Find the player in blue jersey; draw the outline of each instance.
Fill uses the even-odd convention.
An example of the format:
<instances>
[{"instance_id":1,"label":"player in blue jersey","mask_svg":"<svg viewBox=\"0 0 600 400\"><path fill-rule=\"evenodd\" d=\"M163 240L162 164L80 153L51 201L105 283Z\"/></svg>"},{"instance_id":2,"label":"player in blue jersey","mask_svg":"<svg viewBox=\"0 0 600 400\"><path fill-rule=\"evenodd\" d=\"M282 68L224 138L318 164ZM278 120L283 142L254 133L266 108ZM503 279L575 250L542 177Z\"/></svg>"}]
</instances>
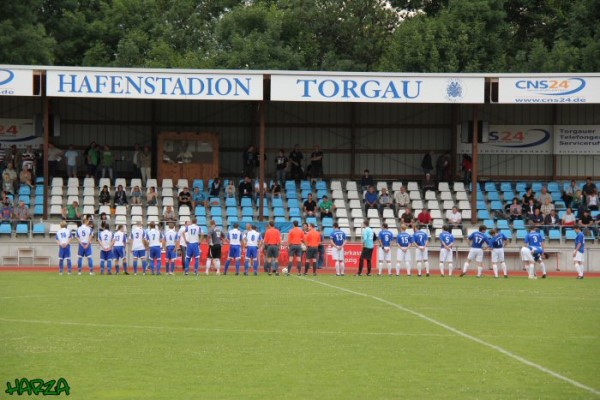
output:
<instances>
[{"instance_id":1,"label":"player in blue jersey","mask_svg":"<svg viewBox=\"0 0 600 400\"><path fill-rule=\"evenodd\" d=\"M120 271L120 260L122 260L124 274L128 276L127 267L126 248L127 240L127 236L124 230L124 225L118 225L116 230L113 235L114 244L113 247L113 255L115 263L115 271L118 275Z\"/></svg>"},{"instance_id":2,"label":"player in blue jersey","mask_svg":"<svg viewBox=\"0 0 600 400\"><path fill-rule=\"evenodd\" d=\"M539 263L543 271L545 271L545 266L543 260L544 258L548 258L547 254L544 253L544 248L540 246L531 246L524 245L521 249L520 253L522 261L524 262L524 268L528 271L529 279L536 279L535 266L535 262ZM541 278L545 278L546 276L544 273Z\"/></svg>"},{"instance_id":3,"label":"player in blue jersey","mask_svg":"<svg viewBox=\"0 0 600 400\"><path fill-rule=\"evenodd\" d=\"M56 232L56 241L59 247L59 252L58 256L59 264L59 274L62 275L64 266L64 260L68 261L67 262L67 272L69 276L71 274L72 266L70 243L72 236L71 232L67 229L67 225L66 221L61 221L60 225L60 229Z\"/></svg>"},{"instance_id":4,"label":"player in blue jersey","mask_svg":"<svg viewBox=\"0 0 600 400\"><path fill-rule=\"evenodd\" d=\"M187 250L185 264L185 275L189 275L189 264L192 258L194 259L194 272L197 277L198 274L199 262L201 254L200 245L201 240L203 235L201 229L196 223L196 219L197 218L193 217L190 225L186 227L184 233L183 233L186 244Z\"/></svg>"},{"instance_id":5,"label":"player in blue jersey","mask_svg":"<svg viewBox=\"0 0 600 400\"><path fill-rule=\"evenodd\" d=\"M421 226L417 224L415 233L413 235L413 241L416 248L415 253L415 257L418 275L421 276L422 272L422 265L424 262L426 277L430 277L430 272L428 258L428 248L429 236L427 232L421 230Z\"/></svg>"},{"instance_id":6,"label":"player in blue jersey","mask_svg":"<svg viewBox=\"0 0 600 400\"><path fill-rule=\"evenodd\" d=\"M82 268L83 264L83 258L88 257L89 274L94 275L93 269L92 248L91 242L93 237L93 232L90 226L90 221L87 217L82 220L82 224L77 230L77 238L79 243L78 252L78 274L81 275Z\"/></svg>"},{"instance_id":7,"label":"player in blue jersey","mask_svg":"<svg viewBox=\"0 0 600 400\"><path fill-rule=\"evenodd\" d=\"M576 233L575 244L575 249L573 253L573 259L575 268L578 274L577 279L584 279L584 269L583 265L585 250L585 238L580 226L576 225L574 228Z\"/></svg>"},{"instance_id":8,"label":"player in blue jersey","mask_svg":"<svg viewBox=\"0 0 600 400\"><path fill-rule=\"evenodd\" d=\"M253 270L254 277L258 275L258 269L259 263L258 259L259 249L261 245L262 239L261 234L257 230L256 226L250 225L252 224L247 224L246 231L243 235L243 242L245 249L245 256L244 275L248 275L249 268L251 263Z\"/></svg>"},{"instance_id":9,"label":"player in blue jersey","mask_svg":"<svg viewBox=\"0 0 600 400\"><path fill-rule=\"evenodd\" d=\"M534 260L537 262L541 260L539 263L542 270L542 278L545 279L547 274L545 265L542 259L549 257L544 252L545 245L543 236L539 232L534 224L529 224L529 231L526 235L524 239L525 245L531 248L534 256L536 255L533 248L541 248L541 254L539 254L538 260ZM533 265L533 263L530 264Z\"/></svg>"},{"instance_id":10,"label":"player in blue jersey","mask_svg":"<svg viewBox=\"0 0 600 400\"><path fill-rule=\"evenodd\" d=\"M174 275L175 266L175 262L177 258L177 252L176 247L179 240L179 236L177 231L175 229L175 224L171 221L164 233L163 238L163 243L165 247L166 253L166 271L167 275Z\"/></svg>"},{"instance_id":11,"label":"player in blue jersey","mask_svg":"<svg viewBox=\"0 0 600 400\"><path fill-rule=\"evenodd\" d=\"M387 263L388 275L391 275L391 246L394 236L392 232L388 230L388 226L385 222L382 226L382 229L379 233L378 238L380 246L378 252L378 275L382 275L383 262Z\"/></svg>"},{"instance_id":12,"label":"player in blue jersey","mask_svg":"<svg viewBox=\"0 0 600 400\"><path fill-rule=\"evenodd\" d=\"M482 275L483 267L483 247L488 245L488 239L485 233L487 231L487 227L484 225L480 225L478 230L472 233L467 237L471 244L471 247L466 260L463 266L462 272L460 275L461 277L465 275L469 267L471 261L475 260L477 267L477 276L479 279Z\"/></svg>"},{"instance_id":13,"label":"player in blue jersey","mask_svg":"<svg viewBox=\"0 0 600 400\"><path fill-rule=\"evenodd\" d=\"M448 225L444 225L441 232L439 236L441 247L439 258L439 268L441 277L444 277L444 268L445 264L448 264L448 275L452 277L453 267L453 252L455 240L454 236L451 233L450 227Z\"/></svg>"},{"instance_id":14,"label":"player in blue jersey","mask_svg":"<svg viewBox=\"0 0 600 400\"><path fill-rule=\"evenodd\" d=\"M508 241L508 239L503 233L493 228L490 232L490 236L488 239L488 247L491 248L491 253L492 267L494 274L495 278L498 278L498 263L500 263L503 271L504 278L508 277L507 267L504 258L504 249Z\"/></svg>"},{"instance_id":15,"label":"player in blue jersey","mask_svg":"<svg viewBox=\"0 0 600 400\"><path fill-rule=\"evenodd\" d=\"M100 231L98 234L97 240L100 246L100 274L103 275L105 268L105 262L107 265L107 271L108 275L112 275L112 261L114 257L113 253L113 249L114 243L113 234L110 230L107 223L103 223L100 227Z\"/></svg>"},{"instance_id":16,"label":"player in blue jersey","mask_svg":"<svg viewBox=\"0 0 600 400\"><path fill-rule=\"evenodd\" d=\"M230 264L232 260L235 260L236 275L239 275L240 269L241 250L242 240L242 233L239 229L239 224L234 222L233 229L229 230L226 237L227 241L229 244L229 251L228 258L225 264L224 271L224 275L228 275L227 274Z\"/></svg>"},{"instance_id":17,"label":"player in blue jersey","mask_svg":"<svg viewBox=\"0 0 600 400\"><path fill-rule=\"evenodd\" d=\"M396 261L396 276L400 276L401 264L404 261L406 269L407 276L411 276L411 257L410 248L413 243L413 238L410 234L406 232L408 226L402 224L400 228L401 230L397 238L398 247ZM391 271L388 271L389 274Z\"/></svg>"},{"instance_id":18,"label":"player in blue jersey","mask_svg":"<svg viewBox=\"0 0 600 400\"><path fill-rule=\"evenodd\" d=\"M149 250L149 261L151 274L154 275L155 274L160 275L161 268L162 248L164 237L163 233L157 228L155 223L153 221L149 223L149 228L146 232Z\"/></svg>"},{"instance_id":19,"label":"player in blue jersey","mask_svg":"<svg viewBox=\"0 0 600 400\"><path fill-rule=\"evenodd\" d=\"M336 221L333 226L334 228L333 232L330 234L330 238L332 246L332 257L335 263L336 276L344 276L345 272L345 261L344 248L347 238L346 233L339 229L339 225Z\"/></svg>"}]
</instances>

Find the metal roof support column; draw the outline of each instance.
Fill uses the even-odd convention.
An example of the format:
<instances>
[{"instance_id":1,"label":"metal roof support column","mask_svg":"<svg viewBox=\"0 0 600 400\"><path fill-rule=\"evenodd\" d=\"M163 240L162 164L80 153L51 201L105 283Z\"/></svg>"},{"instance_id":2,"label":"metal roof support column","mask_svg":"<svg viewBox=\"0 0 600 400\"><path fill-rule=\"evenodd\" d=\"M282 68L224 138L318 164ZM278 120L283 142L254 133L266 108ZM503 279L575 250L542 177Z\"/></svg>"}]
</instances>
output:
<instances>
[{"instance_id":1,"label":"metal roof support column","mask_svg":"<svg viewBox=\"0 0 600 400\"><path fill-rule=\"evenodd\" d=\"M264 199L265 165L265 113L266 103L264 100L259 103L259 161L259 220L263 221L264 217L263 212Z\"/></svg>"},{"instance_id":2,"label":"metal roof support column","mask_svg":"<svg viewBox=\"0 0 600 400\"><path fill-rule=\"evenodd\" d=\"M472 110L473 114L473 118L472 153L472 174L471 185L472 189L471 194L471 223L476 225L477 221L477 192L478 183L477 185L478 173L478 140L479 134L478 130L479 120L479 105L475 104Z\"/></svg>"},{"instance_id":3,"label":"metal roof support column","mask_svg":"<svg viewBox=\"0 0 600 400\"><path fill-rule=\"evenodd\" d=\"M44 93L43 100L43 120L44 128L43 151L43 158L44 180L44 187L48 188L49 184L48 155L48 146L50 134L50 101L48 97ZM48 219L48 205L49 193L50 191L46 189L44 192L44 213L43 215L44 219Z\"/></svg>"},{"instance_id":4,"label":"metal roof support column","mask_svg":"<svg viewBox=\"0 0 600 400\"><path fill-rule=\"evenodd\" d=\"M355 157L356 143L356 103L350 103L350 148L351 146L350 153L350 179L356 179Z\"/></svg>"}]
</instances>

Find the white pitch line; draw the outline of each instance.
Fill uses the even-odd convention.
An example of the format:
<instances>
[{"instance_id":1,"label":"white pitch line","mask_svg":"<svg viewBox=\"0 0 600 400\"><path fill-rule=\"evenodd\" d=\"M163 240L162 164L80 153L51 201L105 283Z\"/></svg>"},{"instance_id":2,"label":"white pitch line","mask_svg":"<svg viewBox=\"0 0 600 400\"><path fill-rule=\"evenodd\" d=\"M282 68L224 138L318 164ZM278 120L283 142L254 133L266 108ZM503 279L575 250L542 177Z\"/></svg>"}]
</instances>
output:
<instances>
[{"instance_id":1,"label":"white pitch line","mask_svg":"<svg viewBox=\"0 0 600 400\"><path fill-rule=\"evenodd\" d=\"M574 386L594 394L600 397L600 391L569 378L511 352L501 347L485 341L425 315L421 313L376 296L365 293L353 291L353 290L304 277L301 277L301 279L339 290L359 296L372 299L383 303L420 318L460 336L497 351L524 364L532 367L553 377L566 382Z\"/></svg>"}]
</instances>

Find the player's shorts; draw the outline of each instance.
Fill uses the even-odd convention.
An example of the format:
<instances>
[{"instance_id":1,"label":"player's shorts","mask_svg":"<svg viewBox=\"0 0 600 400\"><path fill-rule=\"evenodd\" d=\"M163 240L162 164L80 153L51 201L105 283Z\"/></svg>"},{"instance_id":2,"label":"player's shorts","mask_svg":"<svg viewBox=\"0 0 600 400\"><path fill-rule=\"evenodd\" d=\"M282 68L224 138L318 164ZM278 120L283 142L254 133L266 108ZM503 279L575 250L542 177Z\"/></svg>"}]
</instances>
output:
<instances>
[{"instance_id":1,"label":"player's shorts","mask_svg":"<svg viewBox=\"0 0 600 400\"><path fill-rule=\"evenodd\" d=\"M317 259L318 257L318 247L308 247L306 253L306 259L308 260Z\"/></svg>"},{"instance_id":2,"label":"player's shorts","mask_svg":"<svg viewBox=\"0 0 600 400\"><path fill-rule=\"evenodd\" d=\"M344 261L344 249L343 247L339 248L335 246L332 248L332 252L331 252L333 260L338 261Z\"/></svg>"},{"instance_id":3,"label":"player's shorts","mask_svg":"<svg viewBox=\"0 0 600 400\"><path fill-rule=\"evenodd\" d=\"M416 261L427 261L428 259L428 248L426 247L422 248L424 249L422 250L417 247L415 251L415 257Z\"/></svg>"},{"instance_id":4,"label":"player's shorts","mask_svg":"<svg viewBox=\"0 0 600 400\"><path fill-rule=\"evenodd\" d=\"M91 257L92 255L92 249L91 245L88 245L87 249L85 248L80 244L78 250L78 256L81 257Z\"/></svg>"},{"instance_id":5,"label":"player's shorts","mask_svg":"<svg viewBox=\"0 0 600 400\"><path fill-rule=\"evenodd\" d=\"M483 260L483 249L477 248L471 248L468 254L467 259L468 260L470 261L474 260L477 262L482 262Z\"/></svg>"},{"instance_id":6,"label":"player's shorts","mask_svg":"<svg viewBox=\"0 0 600 400\"><path fill-rule=\"evenodd\" d=\"M101 250L100 253L100 260L105 261L109 261L113 259L113 254L112 250Z\"/></svg>"},{"instance_id":7,"label":"player's shorts","mask_svg":"<svg viewBox=\"0 0 600 400\"><path fill-rule=\"evenodd\" d=\"M209 246L208 258L211 259L220 259L221 257L221 250L222 248L220 244L215 244L217 245L213 245Z\"/></svg>"},{"instance_id":8,"label":"player's shorts","mask_svg":"<svg viewBox=\"0 0 600 400\"><path fill-rule=\"evenodd\" d=\"M115 260L124 259L125 257L125 248L122 246L117 246L113 247L113 255Z\"/></svg>"},{"instance_id":9,"label":"player's shorts","mask_svg":"<svg viewBox=\"0 0 600 400\"><path fill-rule=\"evenodd\" d=\"M441 248L439 257L439 261L442 262L449 262L449 263L453 262L453 252L451 249Z\"/></svg>"},{"instance_id":10,"label":"player's shorts","mask_svg":"<svg viewBox=\"0 0 600 400\"><path fill-rule=\"evenodd\" d=\"M145 258L146 256L146 250L144 249L140 250L133 250L132 252L133 258Z\"/></svg>"},{"instance_id":11,"label":"player's shorts","mask_svg":"<svg viewBox=\"0 0 600 400\"><path fill-rule=\"evenodd\" d=\"M161 247L159 246L153 246L149 248L149 259L152 260L160 260L161 258Z\"/></svg>"},{"instance_id":12,"label":"player's shorts","mask_svg":"<svg viewBox=\"0 0 600 400\"><path fill-rule=\"evenodd\" d=\"M491 255L491 259L492 263L503 262L504 262L504 249L502 248L493 248L492 251Z\"/></svg>"},{"instance_id":13,"label":"player's shorts","mask_svg":"<svg viewBox=\"0 0 600 400\"><path fill-rule=\"evenodd\" d=\"M245 254L246 259L253 259L258 257L258 247L254 246L248 246L246 249L246 256Z\"/></svg>"},{"instance_id":14,"label":"player's shorts","mask_svg":"<svg viewBox=\"0 0 600 400\"><path fill-rule=\"evenodd\" d=\"M379 247L378 250L378 261L391 261L391 255L392 253L390 247Z\"/></svg>"},{"instance_id":15,"label":"player's shorts","mask_svg":"<svg viewBox=\"0 0 600 400\"><path fill-rule=\"evenodd\" d=\"M278 258L279 256L279 245L267 245L266 248L266 257L269 258Z\"/></svg>"},{"instance_id":16,"label":"player's shorts","mask_svg":"<svg viewBox=\"0 0 600 400\"><path fill-rule=\"evenodd\" d=\"M71 258L71 249L70 245L67 245L65 248L61 247L59 247L58 259L67 259Z\"/></svg>"},{"instance_id":17,"label":"player's shorts","mask_svg":"<svg viewBox=\"0 0 600 400\"><path fill-rule=\"evenodd\" d=\"M167 246L166 249L166 260L175 260L177 257L176 247L174 246Z\"/></svg>"},{"instance_id":18,"label":"player's shorts","mask_svg":"<svg viewBox=\"0 0 600 400\"><path fill-rule=\"evenodd\" d=\"M230 258L237 259L241 257L241 246L237 245L230 245L228 258Z\"/></svg>"},{"instance_id":19,"label":"player's shorts","mask_svg":"<svg viewBox=\"0 0 600 400\"><path fill-rule=\"evenodd\" d=\"M583 262L584 260L584 253L577 251L575 257L573 258L574 262Z\"/></svg>"},{"instance_id":20,"label":"player's shorts","mask_svg":"<svg viewBox=\"0 0 600 400\"><path fill-rule=\"evenodd\" d=\"M360 259L364 259L371 260L372 258L373 248L369 248L363 247L361 253Z\"/></svg>"},{"instance_id":21,"label":"player's shorts","mask_svg":"<svg viewBox=\"0 0 600 400\"><path fill-rule=\"evenodd\" d=\"M406 262L410 262L411 260L411 253L409 249L406 252L401 249L401 248L397 250L397 262L405 261Z\"/></svg>"},{"instance_id":22,"label":"player's shorts","mask_svg":"<svg viewBox=\"0 0 600 400\"><path fill-rule=\"evenodd\" d=\"M200 251L199 244L197 243L188 243L186 255L186 258L200 258Z\"/></svg>"},{"instance_id":23,"label":"player's shorts","mask_svg":"<svg viewBox=\"0 0 600 400\"><path fill-rule=\"evenodd\" d=\"M534 262L534 258L532 252L529 248L525 247L522 247L520 251L521 259L522 261L529 262Z\"/></svg>"},{"instance_id":24,"label":"player's shorts","mask_svg":"<svg viewBox=\"0 0 600 400\"><path fill-rule=\"evenodd\" d=\"M296 256L301 258L303 253L302 246L298 244L299 245L290 245L288 251L289 257L293 257Z\"/></svg>"}]
</instances>

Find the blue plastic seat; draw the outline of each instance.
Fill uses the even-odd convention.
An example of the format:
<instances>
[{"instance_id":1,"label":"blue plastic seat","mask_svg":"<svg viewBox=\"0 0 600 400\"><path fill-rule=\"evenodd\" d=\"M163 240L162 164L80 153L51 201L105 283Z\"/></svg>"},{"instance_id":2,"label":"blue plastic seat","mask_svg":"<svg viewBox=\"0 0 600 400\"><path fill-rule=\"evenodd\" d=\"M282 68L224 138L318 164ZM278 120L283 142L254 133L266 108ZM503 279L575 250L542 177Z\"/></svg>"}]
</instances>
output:
<instances>
[{"instance_id":1,"label":"blue plastic seat","mask_svg":"<svg viewBox=\"0 0 600 400\"><path fill-rule=\"evenodd\" d=\"M323 218L322 223L321 221L323 227L333 227L333 218L328 217L324 217L326 218Z\"/></svg>"},{"instance_id":2,"label":"blue plastic seat","mask_svg":"<svg viewBox=\"0 0 600 400\"><path fill-rule=\"evenodd\" d=\"M523 229L520 229L516 231L516 238L519 240L523 240L525 237L527 233L527 231Z\"/></svg>"},{"instance_id":3,"label":"blue plastic seat","mask_svg":"<svg viewBox=\"0 0 600 400\"><path fill-rule=\"evenodd\" d=\"M35 196L34 203L36 205L43 205L44 203L44 199L43 195L37 195L39 196Z\"/></svg>"},{"instance_id":4,"label":"blue plastic seat","mask_svg":"<svg viewBox=\"0 0 600 400\"><path fill-rule=\"evenodd\" d=\"M193 182L192 188L196 188L196 187L200 188L200 191L203 191L204 189L204 181L201 179L195 179Z\"/></svg>"},{"instance_id":5,"label":"blue plastic seat","mask_svg":"<svg viewBox=\"0 0 600 400\"><path fill-rule=\"evenodd\" d=\"M44 210L43 205L35 205L34 208L34 216L40 216L44 214Z\"/></svg>"},{"instance_id":6,"label":"blue plastic seat","mask_svg":"<svg viewBox=\"0 0 600 400\"><path fill-rule=\"evenodd\" d=\"M487 192L495 192L497 191L496 184L493 182L486 182L484 186L484 190Z\"/></svg>"},{"instance_id":7,"label":"blue plastic seat","mask_svg":"<svg viewBox=\"0 0 600 400\"><path fill-rule=\"evenodd\" d=\"M240 205L243 207L252 207L252 199L248 197L245 197L241 199Z\"/></svg>"},{"instance_id":8,"label":"blue plastic seat","mask_svg":"<svg viewBox=\"0 0 600 400\"><path fill-rule=\"evenodd\" d=\"M281 207L276 207L273 209L273 213L274 217L285 217L285 212L283 208Z\"/></svg>"},{"instance_id":9,"label":"blue plastic seat","mask_svg":"<svg viewBox=\"0 0 600 400\"><path fill-rule=\"evenodd\" d=\"M297 216L293 216L295 217L291 217L290 220L291 222L296 221L297 221L300 226L302 224L302 220L301 217Z\"/></svg>"},{"instance_id":10,"label":"blue plastic seat","mask_svg":"<svg viewBox=\"0 0 600 400\"><path fill-rule=\"evenodd\" d=\"M289 212L290 217L300 217L301 215L299 208L291 208L290 207Z\"/></svg>"},{"instance_id":11,"label":"blue plastic seat","mask_svg":"<svg viewBox=\"0 0 600 400\"><path fill-rule=\"evenodd\" d=\"M304 191L305 190L312 190L312 187L310 181L304 180L300 182L300 189Z\"/></svg>"},{"instance_id":12,"label":"blue plastic seat","mask_svg":"<svg viewBox=\"0 0 600 400\"><path fill-rule=\"evenodd\" d=\"M323 234L325 238L329 238L331 235L333 231L333 228L331 227L324 227L323 230Z\"/></svg>"},{"instance_id":13,"label":"blue plastic seat","mask_svg":"<svg viewBox=\"0 0 600 400\"><path fill-rule=\"evenodd\" d=\"M285 182L284 188L287 190L295 190L296 188L296 183L293 181L288 180L288 181Z\"/></svg>"},{"instance_id":14,"label":"blue plastic seat","mask_svg":"<svg viewBox=\"0 0 600 400\"><path fill-rule=\"evenodd\" d=\"M225 206L228 207L237 207L237 202L235 198L226 198L225 201Z\"/></svg>"},{"instance_id":15,"label":"blue plastic seat","mask_svg":"<svg viewBox=\"0 0 600 400\"><path fill-rule=\"evenodd\" d=\"M243 207L242 210L242 217L247 216L253 217L254 215L254 209L251 207Z\"/></svg>"},{"instance_id":16,"label":"blue plastic seat","mask_svg":"<svg viewBox=\"0 0 600 400\"><path fill-rule=\"evenodd\" d=\"M215 197L211 197L210 199L209 197L209 205L212 206L219 206L221 205L221 201L220 199Z\"/></svg>"},{"instance_id":17,"label":"blue plastic seat","mask_svg":"<svg viewBox=\"0 0 600 400\"><path fill-rule=\"evenodd\" d=\"M534 192L539 193L541 190L543 186L544 185L540 182L533 182L531 186Z\"/></svg>"},{"instance_id":18,"label":"blue plastic seat","mask_svg":"<svg viewBox=\"0 0 600 400\"><path fill-rule=\"evenodd\" d=\"M521 192L525 192L528 185L524 182L518 182L515 187L516 191Z\"/></svg>"},{"instance_id":19,"label":"blue plastic seat","mask_svg":"<svg viewBox=\"0 0 600 400\"><path fill-rule=\"evenodd\" d=\"M485 201L477 201L477 209L480 210L487 210L487 205Z\"/></svg>"},{"instance_id":20,"label":"blue plastic seat","mask_svg":"<svg viewBox=\"0 0 600 400\"><path fill-rule=\"evenodd\" d=\"M567 229L565 232L565 239L568 240L575 240L576 236L576 232L572 229Z\"/></svg>"},{"instance_id":21,"label":"blue plastic seat","mask_svg":"<svg viewBox=\"0 0 600 400\"><path fill-rule=\"evenodd\" d=\"M512 184L509 182L501 182L500 186L500 190L504 192L510 191L514 190L512 188Z\"/></svg>"},{"instance_id":22,"label":"blue plastic seat","mask_svg":"<svg viewBox=\"0 0 600 400\"><path fill-rule=\"evenodd\" d=\"M238 213L238 211L237 207L227 207L226 210L226 214L229 220L229 217L237 217Z\"/></svg>"},{"instance_id":23,"label":"blue plastic seat","mask_svg":"<svg viewBox=\"0 0 600 400\"><path fill-rule=\"evenodd\" d=\"M518 230L524 230L525 228L525 224L524 220L514 220L513 223L513 229Z\"/></svg>"},{"instance_id":24,"label":"blue plastic seat","mask_svg":"<svg viewBox=\"0 0 600 400\"><path fill-rule=\"evenodd\" d=\"M4 234L11 235L12 231L12 228L10 223L1 223L0 226L0 235Z\"/></svg>"},{"instance_id":25,"label":"blue plastic seat","mask_svg":"<svg viewBox=\"0 0 600 400\"><path fill-rule=\"evenodd\" d=\"M559 229L553 229L549 230L548 238L551 240L560 240L561 238L561 233Z\"/></svg>"},{"instance_id":26,"label":"blue plastic seat","mask_svg":"<svg viewBox=\"0 0 600 400\"><path fill-rule=\"evenodd\" d=\"M288 198L288 203L287 201L288 208L292 209L293 208L298 208L300 207L300 203L299 203L298 199L294 198Z\"/></svg>"},{"instance_id":27,"label":"blue plastic seat","mask_svg":"<svg viewBox=\"0 0 600 400\"><path fill-rule=\"evenodd\" d=\"M484 225L489 229L494 228L495 226L495 224L493 220L489 219L485 219L484 221L483 219L483 225Z\"/></svg>"},{"instance_id":28,"label":"blue plastic seat","mask_svg":"<svg viewBox=\"0 0 600 400\"><path fill-rule=\"evenodd\" d=\"M42 186L36 186L35 189L35 194L36 196L40 195L44 195L44 187Z\"/></svg>"},{"instance_id":29,"label":"blue plastic seat","mask_svg":"<svg viewBox=\"0 0 600 400\"><path fill-rule=\"evenodd\" d=\"M502 233L510 240L512 240L512 231L509 229L502 229L501 232Z\"/></svg>"},{"instance_id":30,"label":"blue plastic seat","mask_svg":"<svg viewBox=\"0 0 600 400\"><path fill-rule=\"evenodd\" d=\"M231 228L232 226L233 228L233 224L239 222L239 220L237 216L230 216L232 217L228 217L228 222Z\"/></svg>"},{"instance_id":31,"label":"blue plastic seat","mask_svg":"<svg viewBox=\"0 0 600 400\"><path fill-rule=\"evenodd\" d=\"M491 219L490 216L489 212L486 210L478 210L477 212L477 216L479 220L482 220Z\"/></svg>"},{"instance_id":32,"label":"blue plastic seat","mask_svg":"<svg viewBox=\"0 0 600 400\"><path fill-rule=\"evenodd\" d=\"M196 206L195 211L195 215L198 217L202 216L206 216L206 211L205 207L201 206Z\"/></svg>"},{"instance_id":33,"label":"blue plastic seat","mask_svg":"<svg viewBox=\"0 0 600 400\"><path fill-rule=\"evenodd\" d=\"M327 190L318 190L317 193L317 197L318 199L322 199L324 196L328 196L328 194Z\"/></svg>"},{"instance_id":34,"label":"blue plastic seat","mask_svg":"<svg viewBox=\"0 0 600 400\"><path fill-rule=\"evenodd\" d=\"M267 207L269 204L269 198L265 197L263 197L263 206ZM261 198L257 197L255 202L256 206L256 207L260 207L260 199Z\"/></svg>"},{"instance_id":35,"label":"blue plastic seat","mask_svg":"<svg viewBox=\"0 0 600 400\"><path fill-rule=\"evenodd\" d=\"M501 230L505 230L510 229L509 226L508 221L503 219L502 220L498 220L496 224L497 228Z\"/></svg>"},{"instance_id":36,"label":"blue plastic seat","mask_svg":"<svg viewBox=\"0 0 600 400\"><path fill-rule=\"evenodd\" d=\"M317 218L315 217L307 217L306 219L306 223L308 224L312 224L316 226L317 224Z\"/></svg>"},{"instance_id":37,"label":"blue plastic seat","mask_svg":"<svg viewBox=\"0 0 600 400\"><path fill-rule=\"evenodd\" d=\"M207 225L207 220L206 216L197 216L197 225Z\"/></svg>"},{"instance_id":38,"label":"blue plastic seat","mask_svg":"<svg viewBox=\"0 0 600 400\"><path fill-rule=\"evenodd\" d=\"M45 235L46 227L47 226L43 223L37 223L33 225L32 232L33 235Z\"/></svg>"},{"instance_id":39,"label":"blue plastic seat","mask_svg":"<svg viewBox=\"0 0 600 400\"><path fill-rule=\"evenodd\" d=\"M549 192L559 192L560 194L560 188L558 183L556 182L550 182L547 184L547 188Z\"/></svg>"},{"instance_id":40,"label":"blue plastic seat","mask_svg":"<svg viewBox=\"0 0 600 400\"><path fill-rule=\"evenodd\" d=\"M497 211L501 211L504 210L504 207L502 202L498 200L494 200L496 201L492 201L490 205L491 210Z\"/></svg>"},{"instance_id":41,"label":"blue plastic seat","mask_svg":"<svg viewBox=\"0 0 600 400\"><path fill-rule=\"evenodd\" d=\"M270 209L267 207L263 207L263 217L268 218L270 215Z\"/></svg>"},{"instance_id":42,"label":"blue plastic seat","mask_svg":"<svg viewBox=\"0 0 600 400\"><path fill-rule=\"evenodd\" d=\"M277 198L277 197L272 199L272 204L273 208L282 207L283 207L283 200L281 198Z\"/></svg>"},{"instance_id":43,"label":"blue plastic seat","mask_svg":"<svg viewBox=\"0 0 600 400\"><path fill-rule=\"evenodd\" d=\"M498 192L489 192L488 195L488 201L495 201L500 200L500 197Z\"/></svg>"},{"instance_id":44,"label":"blue plastic seat","mask_svg":"<svg viewBox=\"0 0 600 400\"><path fill-rule=\"evenodd\" d=\"M25 234L25 235L29 234L29 224L27 223L18 223L16 227L16 233L17 235L21 234Z\"/></svg>"},{"instance_id":45,"label":"blue plastic seat","mask_svg":"<svg viewBox=\"0 0 600 400\"><path fill-rule=\"evenodd\" d=\"M316 189L319 190L327 190L327 184L323 181L317 181L316 184Z\"/></svg>"},{"instance_id":46,"label":"blue plastic seat","mask_svg":"<svg viewBox=\"0 0 600 400\"><path fill-rule=\"evenodd\" d=\"M31 194L31 188L27 185L21 185L19 188L19 195L25 195L30 196Z\"/></svg>"},{"instance_id":47,"label":"blue plastic seat","mask_svg":"<svg viewBox=\"0 0 600 400\"><path fill-rule=\"evenodd\" d=\"M286 221L285 217L280 216L276 216L275 218L274 216L274 222L277 223L282 223L286 222Z\"/></svg>"},{"instance_id":48,"label":"blue plastic seat","mask_svg":"<svg viewBox=\"0 0 600 400\"><path fill-rule=\"evenodd\" d=\"M19 202L22 201L25 205L29 207L30 205L31 199L29 195L19 195Z\"/></svg>"},{"instance_id":49,"label":"blue plastic seat","mask_svg":"<svg viewBox=\"0 0 600 400\"><path fill-rule=\"evenodd\" d=\"M217 216L222 216L222 211L221 207L211 207L210 212L212 217Z\"/></svg>"},{"instance_id":50,"label":"blue plastic seat","mask_svg":"<svg viewBox=\"0 0 600 400\"><path fill-rule=\"evenodd\" d=\"M222 216L214 216L213 215L212 220L214 220L216 224L217 225L222 227L223 223L223 221Z\"/></svg>"},{"instance_id":51,"label":"blue plastic seat","mask_svg":"<svg viewBox=\"0 0 600 400\"><path fill-rule=\"evenodd\" d=\"M309 194L312 194L312 190L308 189L308 190L305 189L301 191L301 196L303 200L305 200L307 199Z\"/></svg>"}]
</instances>

